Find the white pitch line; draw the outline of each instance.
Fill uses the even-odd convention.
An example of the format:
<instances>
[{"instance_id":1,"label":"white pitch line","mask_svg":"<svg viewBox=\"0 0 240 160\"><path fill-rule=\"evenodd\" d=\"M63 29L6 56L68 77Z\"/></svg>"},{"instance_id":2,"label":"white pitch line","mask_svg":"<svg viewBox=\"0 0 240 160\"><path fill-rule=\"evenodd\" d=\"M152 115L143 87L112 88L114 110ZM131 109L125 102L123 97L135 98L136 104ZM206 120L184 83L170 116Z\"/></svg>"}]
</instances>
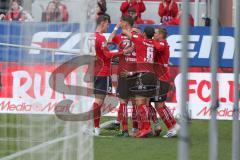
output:
<instances>
[{"instance_id":1,"label":"white pitch line","mask_svg":"<svg viewBox=\"0 0 240 160\"><path fill-rule=\"evenodd\" d=\"M69 139L74 138L74 137L79 135L79 133L76 133L70 136L64 137L63 137L50 141L46 142L41 144L25 150L17 152L8 156L1 158L0 160L11 160L18 157L30 152L37 150L46 146L54 144L59 142L62 141Z\"/></svg>"}]
</instances>

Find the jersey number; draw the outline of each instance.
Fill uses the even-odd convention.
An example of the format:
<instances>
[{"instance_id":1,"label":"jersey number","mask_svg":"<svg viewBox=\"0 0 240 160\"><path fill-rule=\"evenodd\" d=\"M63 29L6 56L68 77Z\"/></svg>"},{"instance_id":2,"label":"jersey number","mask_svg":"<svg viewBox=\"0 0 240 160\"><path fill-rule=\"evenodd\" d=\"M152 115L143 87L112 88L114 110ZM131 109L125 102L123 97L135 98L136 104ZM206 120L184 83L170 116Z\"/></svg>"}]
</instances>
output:
<instances>
[{"instance_id":1,"label":"jersey number","mask_svg":"<svg viewBox=\"0 0 240 160\"><path fill-rule=\"evenodd\" d=\"M147 47L147 51L146 62L150 62L153 63L153 59L155 58L153 58L154 52L154 48L152 47Z\"/></svg>"}]
</instances>

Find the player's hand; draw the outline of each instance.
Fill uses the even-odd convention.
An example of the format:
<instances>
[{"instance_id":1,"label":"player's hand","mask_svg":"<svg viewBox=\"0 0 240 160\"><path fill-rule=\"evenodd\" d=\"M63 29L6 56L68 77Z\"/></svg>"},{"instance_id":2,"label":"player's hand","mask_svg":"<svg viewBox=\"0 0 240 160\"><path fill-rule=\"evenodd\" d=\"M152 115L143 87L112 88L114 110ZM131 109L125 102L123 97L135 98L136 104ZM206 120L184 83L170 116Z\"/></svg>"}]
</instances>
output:
<instances>
[{"instance_id":1,"label":"player's hand","mask_svg":"<svg viewBox=\"0 0 240 160\"><path fill-rule=\"evenodd\" d=\"M169 7L169 9L170 11L173 7L174 0L171 0Z\"/></svg>"},{"instance_id":2,"label":"player's hand","mask_svg":"<svg viewBox=\"0 0 240 160\"><path fill-rule=\"evenodd\" d=\"M116 26L117 28L121 28L122 24L121 20L120 22L118 22Z\"/></svg>"},{"instance_id":3,"label":"player's hand","mask_svg":"<svg viewBox=\"0 0 240 160\"><path fill-rule=\"evenodd\" d=\"M165 0L162 0L162 3L164 7L165 9L167 5Z\"/></svg>"}]
</instances>

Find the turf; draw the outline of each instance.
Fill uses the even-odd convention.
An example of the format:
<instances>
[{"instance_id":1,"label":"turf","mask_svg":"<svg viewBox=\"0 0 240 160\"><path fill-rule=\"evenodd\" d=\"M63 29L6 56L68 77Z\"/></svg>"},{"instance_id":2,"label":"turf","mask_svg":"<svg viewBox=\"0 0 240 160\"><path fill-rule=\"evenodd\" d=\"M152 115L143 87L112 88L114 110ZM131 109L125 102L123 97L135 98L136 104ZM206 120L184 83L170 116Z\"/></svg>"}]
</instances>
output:
<instances>
[{"instance_id":1,"label":"turf","mask_svg":"<svg viewBox=\"0 0 240 160\"><path fill-rule=\"evenodd\" d=\"M94 137L94 160L176 160L178 156L177 157L178 147L178 138L168 139L160 138L162 137L152 138L139 139L133 138L122 138L113 136L118 132L103 130L102 137ZM20 136L22 135L26 136L28 132L24 133L26 128L16 128L16 125L24 123L28 129L29 118L23 118L20 116L0 116L1 123L0 130L0 158L15 152L17 148L20 149L28 148L30 144L26 143L21 143L21 146L16 146L16 141L10 141L6 143L7 138L16 137L16 135ZM208 139L208 128L209 122L201 120L194 120L189 123L190 131L189 160L208 160L208 146L209 148ZM231 160L232 126L232 121L218 121L219 129L219 145L218 149L219 151L219 155L218 160ZM48 122L52 122L45 126L53 125L54 126L59 126L55 124L56 121L50 118ZM34 129L34 135L36 132L40 132L43 130L38 130L38 128L42 129L42 125L41 127L37 125ZM57 136L61 131L59 127L55 128ZM61 149L55 148L56 151L61 151L62 149L61 144L59 144L60 148ZM106 117L102 121L107 121L112 118ZM8 124L8 128L6 128L6 123ZM34 119L30 120L35 123ZM165 133L163 131L162 135ZM164 131L166 131L165 127ZM53 134L55 135L55 131Z\"/></svg>"},{"instance_id":2,"label":"turf","mask_svg":"<svg viewBox=\"0 0 240 160\"><path fill-rule=\"evenodd\" d=\"M178 138L169 139L165 139L160 137L156 138L148 138L142 139L130 138L108 137L95 137L94 142L94 152L95 160L173 160L177 159L178 145ZM194 120L189 124L190 128L190 134L189 157L190 160L207 160L209 152L208 151L209 144L208 143L208 121ZM218 121L219 127L219 155L218 160L231 160L231 143L232 129L232 125L231 121ZM107 131L103 131L102 135L105 136L114 135L114 133Z\"/></svg>"}]
</instances>

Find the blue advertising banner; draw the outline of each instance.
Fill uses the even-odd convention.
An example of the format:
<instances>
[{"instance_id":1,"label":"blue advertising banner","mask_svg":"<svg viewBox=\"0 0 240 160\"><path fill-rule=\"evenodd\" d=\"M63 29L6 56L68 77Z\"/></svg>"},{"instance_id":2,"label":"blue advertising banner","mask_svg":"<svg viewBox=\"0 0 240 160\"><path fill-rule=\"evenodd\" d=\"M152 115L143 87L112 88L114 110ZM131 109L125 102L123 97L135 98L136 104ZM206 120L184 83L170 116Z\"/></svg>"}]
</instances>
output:
<instances>
[{"instance_id":1,"label":"blue advertising banner","mask_svg":"<svg viewBox=\"0 0 240 160\"><path fill-rule=\"evenodd\" d=\"M0 61L4 62L8 61L15 62L27 62L50 63L54 61L59 63L67 60L75 56L78 51L79 53L82 43L84 52L88 51L89 44L88 35L83 35L84 42L80 42L79 26L78 24L70 23L28 23L6 22L0 22L0 43L8 44L21 45L36 48L53 48L62 51L68 51L69 53L47 51L43 51L35 49L27 49L0 45ZM192 67L196 66L207 67L209 66L211 55L212 41L209 27L193 27L190 32L189 47L189 62ZM219 36L219 67L232 67L235 48L234 37L234 32L233 28L221 28ZM177 66L180 64L181 50L181 36L179 27L166 27L169 33L168 40L170 47L171 54L170 59L170 63ZM115 25L111 25L109 29L108 33L112 31ZM88 25L89 31L93 29L93 25ZM105 33L107 37L110 34ZM143 29L143 25L139 26ZM153 27L160 27L156 25Z\"/></svg>"}]
</instances>

